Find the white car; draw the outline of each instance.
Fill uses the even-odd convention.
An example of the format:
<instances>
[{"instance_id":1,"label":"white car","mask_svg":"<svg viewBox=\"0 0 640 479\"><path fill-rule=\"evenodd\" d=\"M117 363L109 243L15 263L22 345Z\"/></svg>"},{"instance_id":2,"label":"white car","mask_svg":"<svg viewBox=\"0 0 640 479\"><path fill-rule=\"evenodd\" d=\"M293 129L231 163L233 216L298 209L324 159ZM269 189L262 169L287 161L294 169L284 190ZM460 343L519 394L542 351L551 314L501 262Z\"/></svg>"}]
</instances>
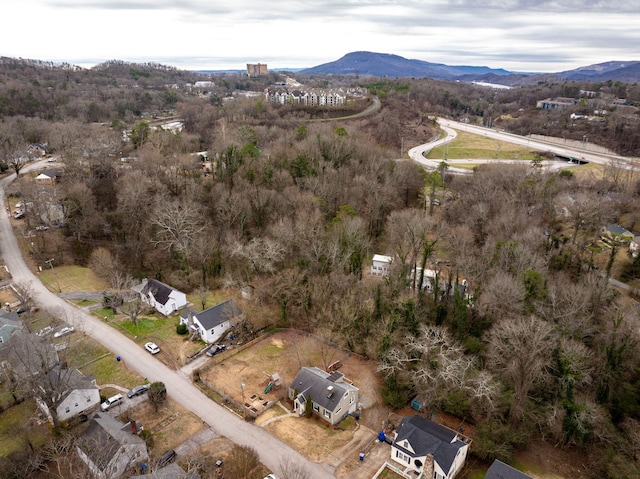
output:
<instances>
[{"instance_id":1,"label":"white car","mask_svg":"<svg viewBox=\"0 0 640 479\"><path fill-rule=\"evenodd\" d=\"M160 352L160 350L158 346L155 343L151 342L147 342L144 347L148 351L152 354L156 354Z\"/></svg>"},{"instance_id":2,"label":"white car","mask_svg":"<svg viewBox=\"0 0 640 479\"><path fill-rule=\"evenodd\" d=\"M57 338L61 337L65 335L73 333L75 331L74 327L65 327L54 333L54 337Z\"/></svg>"}]
</instances>

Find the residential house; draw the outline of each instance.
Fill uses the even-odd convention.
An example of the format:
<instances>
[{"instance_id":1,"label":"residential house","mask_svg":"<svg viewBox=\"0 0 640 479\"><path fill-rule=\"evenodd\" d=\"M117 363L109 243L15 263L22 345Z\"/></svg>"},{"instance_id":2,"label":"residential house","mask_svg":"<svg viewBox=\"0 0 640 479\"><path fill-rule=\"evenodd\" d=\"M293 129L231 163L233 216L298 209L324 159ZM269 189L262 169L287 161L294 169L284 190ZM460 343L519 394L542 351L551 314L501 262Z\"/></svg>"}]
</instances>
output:
<instances>
[{"instance_id":1,"label":"residential house","mask_svg":"<svg viewBox=\"0 0 640 479\"><path fill-rule=\"evenodd\" d=\"M530 476L500 461L496 459L492 464L487 471L485 475L485 479L532 479Z\"/></svg>"},{"instance_id":2,"label":"residential house","mask_svg":"<svg viewBox=\"0 0 640 479\"><path fill-rule=\"evenodd\" d=\"M332 425L337 424L349 414L353 413L358 409L359 389L345 379L345 375L339 371L335 371L330 374L316 367L302 367L290 385L288 394L293 403L294 412L301 416L306 412L307 402L311 402L312 411Z\"/></svg>"},{"instance_id":3,"label":"residential house","mask_svg":"<svg viewBox=\"0 0 640 479\"><path fill-rule=\"evenodd\" d=\"M149 458L145 442L138 434L140 428L135 421L124 425L114 418L105 413L100 412L95 415L80 438L76 447L78 455L97 479L116 479L121 477L128 468L146 462Z\"/></svg>"},{"instance_id":4,"label":"residential house","mask_svg":"<svg viewBox=\"0 0 640 479\"><path fill-rule=\"evenodd\" d=\"M31 143L27 148L27 152L29 156L34 157L41 157L45 156L46 152L46 144L40 143Z\"/></svg>"},{"instance_id":5,"label":"residential house","mask_svg":"<svg viewBox=\"0 0 640 479\"><path fill-rule=\"evenodd\" d=\"M453 479L464 465L469 448L470 440L450 429L435 423L419 415L404 418L397 429L391 450L391 459L405 467L405 472L413 472L420 474L419 479Z\"/></svg>"},{"instance_id":6,"label":"residential house","mask_svg":"<svg viewBox=\"0 0 640 479\"><path fill-rule=\"evenodd\" d=\"M602 228L602 235L603 239L616 239L623 242L627 243L631 242L634 238L634 234L625 228L617 224L610 224Z\"/></svg>"},{"instance_id":7,"label":"residential house","mask_svg":"<svg viewBox=\"0 0 640 479\"><path fill-rule=\"evenodd\" d=\"M89 412L95 408L100 404L100 394L95 382L95 378L85 376L77 369L71 369L55 367L48 374L46 391L40 391L44 394L56 395L50 399L55 406L57 416L60 421L67 421L72 418ZM41 397L36 397L36 402L45 415L53 422L52 416L48 407Z\"/></svg>"},{"instance_id":8,"label":"residential house","mask_svg":"<svg viewBox=\"0 0 640 479\"><path fill-rule=\"evenodd\" d=\"M392 256L375 254L372 259L371 270L371 275L376 276L388 276L393 258Z\"/></svg>"},{"instance_id":9,"label":"residential house","mask_svg":"<svg viewBox=\"0 0 640 479\"><path fill-rule=\"evenodd\" d=\"M196 312L186 308L181 315L180 322L187 325L193 331L204 341L211 344L217 341L242 317L243 313L235 302L231 299L200 312Z\"/></svg>"},{"instance_id":10,"label":"residential house","mask_svg":"<svg viewBox=\"0 0 640 479\"><path fill-rule=\"evenodd\" d=\"M16 312L8 312L0 308L0 348L6 347L14 334L19 330L21 330L22 326L19 316Z\"/></svg>"},{"instance_id":11,"label":"residential house","mask_svg":"<svg viewBox=\"0 0 640 479\"><path fill-rule=\"evenodd\" d=\"M165 316L170 316L187 305L186 294L164 283L154 279L150 280L144 279L141 284L136 286L132 289L140 294L141 300L152 307Z\"/></svg>"},{"instance_id":12,"label":"residential house","mask_svg":"<svg viewBox=\"0 0 640 479\"><path fill-rule=\"evenodd\" d=\"M45 185L50 186L54 185L59 182L63 175L63 173L56 169L48 169L39 174L35 179L35 183L39 185Z\"/></svg>"}]
</instances>

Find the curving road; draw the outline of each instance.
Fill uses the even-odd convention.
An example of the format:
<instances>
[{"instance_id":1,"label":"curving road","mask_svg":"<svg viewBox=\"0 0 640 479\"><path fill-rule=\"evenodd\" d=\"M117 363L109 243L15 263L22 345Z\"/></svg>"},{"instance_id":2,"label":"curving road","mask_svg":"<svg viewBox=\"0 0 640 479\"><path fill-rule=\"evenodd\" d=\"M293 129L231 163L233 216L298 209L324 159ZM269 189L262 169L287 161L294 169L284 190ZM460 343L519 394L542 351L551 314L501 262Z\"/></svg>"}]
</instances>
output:
<instances>
[{"instance_id":1,"label":"curving road","mask_svg":"<svg viewBox=\"0 0 640 479\"><path fill-rule=\"evenodd\" d=\"M161 381L166 384L169 397L194 413L210 426L216 434L225 436L235 443L253 447L259 455L261 462L278 474L280 461L286 460L304 465L314 479L327 479L335 477L333 468L326 464L311 462L289 446L262 429L243 420L208 398L196 387L192 384L189 377L184 373L170 369L132 341L98 319L73 306L49 291L30 270L23 259L6 210L3 206L0 216L0 250L15 282L29 282L32 288L34 302L47 311L73 325L76 329L92 337L115 354L120 355L129 368L152 381ZM0 204L5 205L5 189L9 183L15 179L15 173L0 181ZM43 166L43 162L38 162L27 167L22 171L26 172Z\"/></svg>"},{"instance_id":2,"label":"curving road","mask_svg":"<svg viewBox=\"0 0 640 479\"><path fill-rule=\"evenodd\" d=\"M579 158L586 162L602 164L608 164L613 160L626 161L628 169L637 169L636 163L637 159L630 158L614 155L599 154L584 150L562 146L489 128L471 125L450 120L440 118L436 119L442 129L446 133L445 137L432 142L415 147L409 150L409 155L412 160L432 169L437 168L441 160L431 160L424 158L427 153L433 149L454 140L457 134L455 130L459 130L486 137L519 145L539 151L549 151L559 156ZM462 174L471 174L470 170L461 169L449 166L447 171Z\"/></svg>"}]
</instances>

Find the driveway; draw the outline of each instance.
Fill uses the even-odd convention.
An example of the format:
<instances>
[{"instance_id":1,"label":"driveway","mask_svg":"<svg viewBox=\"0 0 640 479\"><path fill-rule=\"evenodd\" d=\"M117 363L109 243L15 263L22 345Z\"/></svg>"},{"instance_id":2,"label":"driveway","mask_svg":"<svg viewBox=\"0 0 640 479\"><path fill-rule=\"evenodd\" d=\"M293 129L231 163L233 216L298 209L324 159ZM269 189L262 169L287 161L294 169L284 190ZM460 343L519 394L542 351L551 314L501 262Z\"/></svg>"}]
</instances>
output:
<instances>
[{"instance_id":1,"label":"driveway","mask_svg":"<svg viewBox=\"0 0 640 479\"><path fill-rule=\"evenodd\" d=\"M258 453L263 464L278 474L280 464L283 460L304 464L313 479L326 479L334 477L334 468L328 465L311 462L289 446L259 427L246 422L208 398L181 372L173 371L133 342L95 317L73 306L49 291L30 270L24 261L6 211L3 207L0 216L0 250L14 281L31 283L34 302L55 316L68 322L79 331L92 337L116 355L120 355L130 368L151 381L161 381L165 383L169 397L198 416L209 425L214 433L226 437L237 444L253 447ZM0 181L0 203L5 206L5 188L15 177L15 173ZM23 168L24 172L43 166L45 162L38 162Z\"/></svg>"}]
</instances>

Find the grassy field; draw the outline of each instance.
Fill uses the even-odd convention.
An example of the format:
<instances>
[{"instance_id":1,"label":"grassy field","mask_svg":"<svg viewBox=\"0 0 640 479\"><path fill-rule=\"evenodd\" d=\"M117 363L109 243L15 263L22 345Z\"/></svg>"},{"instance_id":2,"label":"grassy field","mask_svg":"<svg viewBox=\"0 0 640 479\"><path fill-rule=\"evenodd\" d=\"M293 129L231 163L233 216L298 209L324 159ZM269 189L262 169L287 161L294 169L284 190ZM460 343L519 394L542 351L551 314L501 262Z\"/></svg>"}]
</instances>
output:
<instances>
[{"instance_id":1,"label":"grassy field","mask_svg":"<svg viewBox=\"0 0 640 479\"><path fill-rule=\"evenodd\" d=\"M504 142L465 132L458 131L457 137L449 144L433 149L427 156L428 159L441 159L445 158L445 153L447 159L521 159L526 161L530 161L536 158L538 153L535 151L515 144Z\"/></svg>"},{"instance_id":2,"label":"grassy field","mask_svg":"<svg viewBox=\"0 0 640 479\"><path fill-rule=\"evenodd\" d=\"M43 270L39 277L43 284L51 291L56 293L69 292L100 292L108 289L109 285L106 281L98 277L91 269L78 266L62 266L51 269Z\"/></svg>"},{"instance_id":3,"label":"grassy field","mask_svg":"<svg viewBox=\"0 0 640 479\"><path fill-rule=\"evenodd\" d=\"M12 407L0 415L0 457L4 457L14 451L26 448L28 442L37 447L45 444L48 438L48 428L46 426L39 426L29 420L36 415L37 407L33 400L27 400L18 405Z\"/></svg>"}]
</instances>

